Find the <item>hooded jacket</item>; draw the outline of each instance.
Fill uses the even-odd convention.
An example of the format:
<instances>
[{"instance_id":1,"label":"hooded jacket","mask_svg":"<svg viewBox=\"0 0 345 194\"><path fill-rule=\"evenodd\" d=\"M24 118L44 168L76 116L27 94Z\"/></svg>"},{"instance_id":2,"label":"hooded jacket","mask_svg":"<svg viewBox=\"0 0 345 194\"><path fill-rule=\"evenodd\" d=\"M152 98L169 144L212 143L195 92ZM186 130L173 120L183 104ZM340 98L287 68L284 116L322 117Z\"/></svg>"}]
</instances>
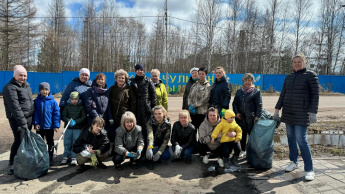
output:
<instances>
[{"instance_id":1,"label":"hooded jacket","mask_svg":"<svg viewBox=\"0 0 345 194\"><path fill-rule=\"evenodd\" d=\"M210 106L217 107L218 111L218 113L220 113L222 109L229 109L229 107L231 96L231 86L228 76L227 78L225 74L219 81L217 78L216 78L211 90L209 102Z\"/></svg>"},{"instance_id":2,"label":"hooded jacket","mask_svg":"<svg viewBox=\"0 0 345 194\"><path fill-rule=\"evenodd\" d=\"M124 125L122 125L116 129L115 145L114 143L115 148L113 151L115 150L115 152L121 155L125 156L127 151L135 148L140 146L144 147L144 142L142 133L142 129L140 126L136 125L135 125L131 131L127 131Z\"/></svg>"},{"instance_id":3,"label":"hooded jacket","mask_svg":"<svg viewBox=\"0 0 345 194\"><path fill-rule=\"evenodd\" d=\"M209 105L209 101L212 87L206 79L204 82L199 82L199 79L191 88L190 92L188 96L188 107L191 105L195 105L197 109L197 114L200 114L205 115L207 112Z\"/></svg>"},{"instance_id":4,"label":"hooded jacket","mask_svg":"<svg viewBox=\"0 0 345 194\"><path fill-rule=\"evenodd\" d=\"M196 81L193 81L192 77L190 77L185 87L185 90L183 96L183 100L182 109L189 110L188 102L188 98L190 91L191 88L194 83L196 83Z\"/></svg>"},{"instance_id":5,"label":"hooded jacket","mask_svg":"<svg viewBox=\"0 0 345 194\"><path fill-rule=\"evenodd\" d=\"M60 100L59 106L61 106L63 107L67 105L67 102L69 98L70 93L74 91L77 91L79 94L83 104L84 102L84 94L87 90L90 86L91 88L92 81L90 80L84 83L80 81L79 77L74 77L71 82L67 85L64 91Z\"/></svg>"},{"instance_id":6,"label":"hooded jacket","mask_svg":"<svg viewBox=\"0 0 345 194\"><path fill-rule=\"evenodd\" d=\"M62 115L62 120L65 124L65 127L70 119L72 118L76 123L73 127L69 126L68 129L80 129L84 128L87 123L86 121L87 117L86 116L86 112L84 107L81 102L81 100L78 101L78 104L74 105L68 99L68 103L67 105L64 109Z\"/></svg>"},{"instance_id":7,"label":"hooded jacket","mask_svg":"<svg viewBox=\"0 0 345 194\"><path fill-rule=\"evenodd\" d=\"M204 120L199 127L198 132L199 130L199 139L198 139L201 144L207 144L208 146L211 150L215 150L221 144L218 142L214 142L213 144L211 143L212 137L211 139L212 132L213 132L215 128L220 122L221 121L219 117L218 116L216 124L212 125L209 121L207 117L207 115Z\"/></svg>"},{"instance_id":8,"label":"hooded jacket","mask_svg":"<svg viewBox=\"0 0 345 194\"><path fill-rule=\"evenodd\" d=\"M57 103L51 94L48 94L50 95L43 97L45 96L38 95L36 99L34 101L34 115L33 124L36 125L40 125L40 129L49 129L60 128L60 112L59 107Z\"/></svg>"},{"instance_id":9,"label":"hooded jacket","mask_svg":"<svg viewBox=\"0 0 345 194\"><path fill-rule=\"evenodd\" d=\"M162 105L167 111L168 109L168 97L165 85L162 83L162 79L161 81L160 79L158 83L153 83L155 87L156 91L157 102L156 105Z\"/></svg>"},{"instance_id":10,"label":"hooded jacket","mask_svg":"<svg viewBox=\"0 0 345 194\"><path fill-rule=\"evenodd\" d=\"M211 135L212 139L218 138L217 137L221 131L223 133L220 140L220 143L229 142L237 140L240 141L242 138L242 131L240 126L234 121L231 123L224 119L221 119L221 121L216 127ZM226 135L226 133L231 132L233 131L236 132L236 136L231 138Z\"/></svg>"},{"instance_id":11,"label":"hooded jacket","mask_svg":"<svg viewBox=\"0 0 345 194\"><path fill-rule=\"evenodd\" d=\"M158 150L159 154L162 154L168 145L169 139L170 141L171 130L171 126L170 119L165 117L162 123L157 123L157 122L154 117L151 117L149 121L147 123L148 143L147 147L152 146L158 146L159 148Z\"/></svg>"},{"instance_id":12,"label":"hooded jacket","mask_svg":"<svg viewBox=\"0 0 345 194\"><path fill-rule=\"evenodd\" d=\"M173 126L171 140L172 147L173 146L179 145L184 149L188 147L193 146L196 141L196 131L194 125L193 125L190 123L185 127L184 128L180 122L181 121L176 121Z\"/></svg>"},{"instance_id":13,"label":"hooded jacket","mask_svg":"<svg viewBox=\"0 0 345 194\"><path fill-rule=\"evenodd\" d=\"M103 154L106 153L109 149L110 147L109 142L106 131L103 128L100 133L95 135L91 132L92 128L93 127L88 127L83 129L80 135L75 142L73 146L73 152L78 153L82 152L85 148L85 145L91 145L94 147L91 149L96 150L100 150L102 155Z\"/></svg>"}]
</instances>

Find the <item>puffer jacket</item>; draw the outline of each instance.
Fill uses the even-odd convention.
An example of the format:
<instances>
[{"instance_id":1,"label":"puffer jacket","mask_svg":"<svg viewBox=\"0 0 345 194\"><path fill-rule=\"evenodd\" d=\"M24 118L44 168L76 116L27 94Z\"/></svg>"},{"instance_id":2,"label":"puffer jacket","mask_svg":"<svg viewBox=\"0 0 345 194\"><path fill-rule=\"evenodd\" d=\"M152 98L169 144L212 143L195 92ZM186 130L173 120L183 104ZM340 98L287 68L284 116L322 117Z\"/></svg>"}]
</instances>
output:
<instances>
[{"instance_id":1,"label":"puffer jacket","mask_svg":"<svg viewBox=\"0 0 345 194\"><path fill-rule=\"evenodd\" d=\"M25 118L32 117L34 113L34 104L32 96L32 94L29 83L25 82L25 83L21 85L14 79L16 78L12 78L9 83L6 84L3 89L3 97L6 116L9 120L14 119L19 127L22 127L27 124L27 119Z\"/></svg>"},{"instance_id":2,"label":"puffer jacket","mask_svg":"<svg viewBox=\"0 0 345 194\"><path fill-rule=\"evenodd\" d=\"M139 78L141 77L136 76L135 78L131 78L131 83L130 83L136 97L137 101L137 111L135 115L137 120L137 124L141 126L143 130L143 133L147 134L146 128L146 124L149 119L151 116L152 108L157 105L156 104L157 100L156 95L156 91L154 86L151 80L149 80L146 76Z\"/></svg>"},{"instance_id":3,"label":"puffer jacket","mask_svg":"<svg viewBox=\"0 0 345 194\"><path fill-rule=\"evenodd\" d=\"M85 100L84 104L86 108L88 115L88 124L91 124L93 119L97 117L98 116L102 116L102 117L105 121L109 121L112 117L110 108L109 103L109 90L108 90L103 93L98 93L94 88L94 87L98 87L98 85L94 79L91 89L90 87L85 94ZM104 88L107 88L106 84Z\"/></svg>"},{"instance_id":4,"label":"puffer jacket","mask_svg":"<svg viewBox=\"0 0 345 194\"><path fill-rule=\"evenodd\" d=\"M123 114L127 111L131 111L132 113L136 114L137 105L136 102L136 98L132 88L130 87L128 83L122 88L119 87L115 81L114 85L109 88L109 104L113 119L115 123L116 128L121 125L120 124L121 118Z\"/></svg>"},{"instance_id":5,"label":"puffer jacket","mask_svg":"<svg viewBox=\"0 0 345 194\"><path fill-rule=\"evenodd\" d=\"M182 109L189 110L188 102L188 98L190 91L191 88L194 83L196 83L196 81L193 81L192 77L190 77L185 87L185 90L183 96L183 100Z\"/></svg>"},{"instance_id":6,"label":"puffer jacket","mask_svg":"<svg viewBox=\"0 0 345 194\"><path fill-rule=\"evenodd\" d=\"M80 135L75 142L73 146L73 152L78 153L83 152L81 151L85 150L85 145L91 145L94 147L91 149L96 150L100 150L102 155L103 154L105 153L109 150L110 146L106 131L103 128L100 133L95 135L91 132L91 127L88 127L83 129Z\"/></svg>"},{"instance_id":7,"label":"puffer jacket","mask_svg":"<svg viewBox=\"0 0 345 194\"><path fill-rule=\"evenodd\" d=\"M240 126L234 121L231 123L224 119L221 119L221 121L216 127L211 135L212 139L216 139L220 132L222 132L222 137L221 135L220 143L229 142L237 140L240 141L242 138L242 131ZM231 132L233 131L236 132L236 136L231 138L226 135L226 133Z\"/></svg>"},{"instance_id":8,"label":"puffer jacket","mask_svg":"<svg viewBox=\"0 0 345 194\"><path fill-rule=\"evenodd\" d=\"M159 148L158 152L161 154L163 153L167 146L170 139L171 131L171 126L170 119L166 117L162 123L157 123L157 122L154 117L151 117L148 122L147 124L148 142L148 147L151 146L158 146Z\"/></svg>"},{"instance_id":9,"label":"puffer jacket","mask_svg":"<svg viewBox=\"0 0 345 194\"><path fill-rule=\"evenodd\" d=\"M156 105L162 105L167 111L168 109L168 98L167 91L165 86L162 82L162 80L159 80L159 83L153 83L155 87L156 91L157 102Z\"/></svg>"},{"instance_id":10,"label":"puffer jacket","mask_svg":"<svg viewBox=\"0 0 345 194\"><path fill-rule=\"evenodd\" d=\"M212 87L209 102L210 106L217 107L219 114L223 108L225 109L229 109L229 105L231 97L231 85L229 79L229 78L224 75L219 81L217 78L216 78L214 83Z\"/></svg>"},{"instance_id":11,"label":"puffer jacket","mask_svg":"<svg viewBox=\"0 0 345 194\"><path fill-rule=\"evenodd\" d=\"M212 139L211 137L212 133L217 125L220 123L220 118L218 118L217 123L213 125L209 122L207 117L206 116L204 120L199 127L198 132L199 130L199 139L198 139L201 144L207 144L208 146L211 150L215 150L217 147L221 145L219 142L214 142L212 145L211 141Z\"/></svg>"},{"instance_id":12,"label":"puffer jacket","mask_svg":"<svg viewBox=\"0 0 345 194\"><path fill-rule=\"evenodd\" d=\"M80 100L79 100L78 104L75 105L71 104L70 100L69 100L67 105L64 109L62 115L62 120L65 124L65 128L69 120L70 119L72 118L76 123L73 127L69 126L68 129L80 129L84 128L87 123L86 111Z\"/></svg>"},{"instance_id":13,"label":"puffer jacket","mask_svg":"<svg viewBox=\"0 0 345 194\"><path fill-rule=\"evenodd\" d=\"M40 129L44 130L45 129L49 129L60 128L60 112L59 107L57 103L51 94L49 94L49 95L45 97L40 95L38 95L36 99L34 101L34 110L35 108L34 115L33 124L36 125L40 125Z\"/></svg>"},{"instance_id":14,"label":"puffer jacket","mask_svg":"<svg viewBox=\"0 0 345 194\"><path fill-rule=\"evenodd\" d=\"M251 131L254 124L254 119L255 117L259 118L261 117L262 109L262 98L261 93L259 89L255 88L252 92L248 93L249 94L244 93L242 89L237 90L233 103L233 110L235 114L240 113L242 117L242 120L238 120L236 117L236 120L243 130L250 132Z\"/></svg>"},{"instance_id":15,"label":"puffer jacket","mask_svg":"<svg viewBox=\"0 0 345 194\"><path fill-rule=\"evenodd\" d=\"M191 88L190 93L188 96L188 107L193 104L194 105L196 106L197 110L197 114L201 114L205 115L207 112L209 104L209 100L211 92L212 87L206 79L204 82L201 82L197 81Z\"/></svg>"},{"instance_id":16,"label":"puffer jacket","mask_svg":"<svg viewBox=\"0 0 345 194\"><path fill-rule=\"evenodd\" d=\"M196 141L196 131L194 126L190 123L185 127L182 126L180 122L181 121L178 121L174 123L172 131L171 142L172 146L180 145L183 149L194 145Z\"/></svg>"},{"instance_id":17,"label":"puffer jacket","mask_svg":"<svg viewBox=\"0 0 345 194\"><path fill-rule=\"evenodd\" d=\"M285 78L283 88L280 95L279 99L275 107L277 109L283 108L282 113L281 121L291 125L310 126L309 113L317 113L318 109L319 99L319 84L318 77L316 73L309 70L303 69L296 72L291 73Z\"/></svg>"},{"instance_id":18,"label":"puffer jacket","mask_svg":"<svg viewBox=\"0 0 345 194\"><path fill-rule=\"evenodd\" d=\"M115 145L114 143L115 149L112 150L119 154L125 156L127 151L140 146L144 147L144 142L142 134L142 129L140 126L136 125L131 131L127 131L123 125L119 127L116 130Z\"/></svg>"},{"instance_id":19,"label":"puffer jacket","mask_svg":"<svg viewBox=\"0 0 345 194\"><path fill-rule=\"evenodd\" d=\"M84 94L87 90L90 86L91 88L92 81L90 80L84 83L80 81L79 77L75 77L66 87L62 95L59 105L61 107L65 107L69 98L70 93L74 91L77 91L79 94L80 98L82 101L83 104L84 102Z\"/></svg>"}]
</instances>

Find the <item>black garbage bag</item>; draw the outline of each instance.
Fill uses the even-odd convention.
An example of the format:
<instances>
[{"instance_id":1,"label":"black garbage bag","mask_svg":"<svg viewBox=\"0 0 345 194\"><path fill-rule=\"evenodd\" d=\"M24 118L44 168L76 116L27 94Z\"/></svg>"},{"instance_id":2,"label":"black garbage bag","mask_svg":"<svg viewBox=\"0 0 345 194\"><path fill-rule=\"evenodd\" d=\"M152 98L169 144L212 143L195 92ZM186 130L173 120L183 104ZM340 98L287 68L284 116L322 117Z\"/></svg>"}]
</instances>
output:
<instances>
[{"instance_id":1,"label":"black garbage bag","mask_svg":"<svg viewBox=\"0 0 345 194\"><path fill-rule=\"evenodd\" d=\"M34 179L46 174L48 172L49 164L49 155L47 150L47 146L43 139L42 139L40 135L36 134L31 131L27 129L16 155L14 159L14 175L18 178L26 180Z\"/></svg>"},{"instance_id":2,"label":"black garbage bag","mask_svg":"<svg viewBox=\"0 0 345 194\"><path fill-rule=\"evenodd\" d=\"M273 152L274 152L273 141L273 135L276 127L277 121L268 119L260 119L259 121L254 124L253 128L249 137L248 143L247 146L247 160L251 167L258 169L268 169L272 168Z\"/></svg>"}]
</instances>

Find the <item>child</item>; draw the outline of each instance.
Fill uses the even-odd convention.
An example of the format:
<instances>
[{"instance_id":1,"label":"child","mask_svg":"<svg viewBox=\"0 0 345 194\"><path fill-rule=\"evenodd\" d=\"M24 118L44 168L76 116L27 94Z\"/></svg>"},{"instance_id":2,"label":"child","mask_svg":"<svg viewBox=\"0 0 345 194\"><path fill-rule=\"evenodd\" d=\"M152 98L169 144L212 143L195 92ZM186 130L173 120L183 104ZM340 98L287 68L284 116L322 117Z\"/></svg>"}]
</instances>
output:
<instances>
[{"instance_id":1,"label":"child","mask_svg":"<svg viewBox=\"0 0 345 194\"><path fill-rule=\"evenodd\" d=\"M224 114L224 117L214 130L211 136L212 138L211 143L215 143L214 142L217 137L220 138L220 142L223 149L223 154L224 158L225 168L230 168L229 159L230 154L232 151L233 148L235 152L233 156L230 161L232 163L236 166L239 166L237 162L238 157L241 150L239 146L238 141L240 141L242 137L242 131L238 124L235 121L235 113L231 110L226 110ZM233 132L234 131L236 132L236 136L231 138L229 133Z\"/></svg>"},{"instance_id":2,"label":"child","mask_svg":"<svg viewBox=\"0 0 345 194\"><path fill-rule=\"evenodd\" d=\"M106 160L108 156L107 152L110 146L107 134L104 128L106 122L100 117L96 117L92 122L90 127L85 128L81 133L77 140L75 142L73 146L73 150L77 155L77 161L79 166L78 173L84 172L86 162L91 159L92 166L101 168L106 170L106 165L103 164L102 161Z\"/></svg>"},{"instance_id":3,"label":"child","mask_svg":"<svg viewBox=\"0 0 345 194\"><path fill-rule=\"evenodd\" d=\"M191 164L192 154L194 150L194 146L196 139L196 132L195 128L191 123L191 121L189 111L185 110L183 110L179 112L179 121L175 122L173 126L171 140L172 148L176 156L176 158L172 161L177 161L183 158L186 164Z\"/></svg>"},{"instance_id":4,"label":"child","mask_svg":"<svg viewBox=\"0 0 345 194\"><path fill-rule=\"evenodd\" d=\"M35 112L34 117L34 126L38 135L39 133L44 140L45 136L48 146L48 150L49 154L50 164L51 166L53 163L53 154L54 138L53 140L54 135L54 131L57 132L60 127L60 112L58 104L50 93L50 86L48 82L43 82L39 84L39 94L34 101L34 108Z\"/></svg>"},{"instance_id":5,"label":"child","mask_svg":"<svg viewBox=\"0 0 345 194\"><path fill-rule=\"evenodd\" d=\"M81 102L79 98L79 93L75 91L70 93L70 99L68 100L67 105L64 109L63 113L62 114L62 119L64 122L66 126L68 122L71 118L71 120L70 124L64 135L64 147L63 160L62 158L61 164L63 165L67 164L69 157L72 157L71 164L73 166L77 165L77 155L72 151L72 147L74 143L79 136L81 132L81 130L85 125L86 119L86 115L84 107Z\"/></svg>"}]
</instances>

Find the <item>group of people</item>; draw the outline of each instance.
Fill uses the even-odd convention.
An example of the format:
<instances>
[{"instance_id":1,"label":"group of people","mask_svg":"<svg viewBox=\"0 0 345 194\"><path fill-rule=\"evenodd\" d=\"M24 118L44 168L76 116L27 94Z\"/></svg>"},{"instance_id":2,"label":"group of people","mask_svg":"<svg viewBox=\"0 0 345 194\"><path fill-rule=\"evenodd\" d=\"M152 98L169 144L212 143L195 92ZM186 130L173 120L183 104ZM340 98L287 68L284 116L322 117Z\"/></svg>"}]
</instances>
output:
<instances>
[{"instance_id":1,"label":"group of people","mask_svg":"<svg viewBox=\"0 0 345 194\"><path fill-rule=\"evenodd\" d=\"M143 157L147 159L147 167L152 170L157 163L171 158L173 162L183 160L189 165L192 161L192 155L198 152L204 164L208 164L210 158L216 158L220 167L229 168L231 164L238 166L238 157L245 157L247 137L253 128L255 122L260 119L262 110L262 99L260 90L255 87L253 74L245 73L242 78L243 86L236 92L232 105L232 110L229 108L232 90L230 82L223 67L216 67L215 72L216 77L212 86L206 79L208 72L206 68L192 68L190 72L191 76L185 88L181 110L178 115L178 120L172 125L167 113L168 107L168 96L165 86L159 78L160 74L159 69L151 70L151 79L144 75L144 64L136 64L135 69L136 76L130 79L127 72L122 69L115 72L115 84L108 88L106 84L106 76L100 72L92 82L90 78L90 71L85 68L80 69L79 76L74 78L66 87L61 98L59 105L50 93L50 85L46 82L39 83L39 95L33 100L30 85L26 82L27 73L24 67L20 65L15 65L13 77L3 90L4 102L7 116L14 135L14 142L11 148L8 174L13 174L13 161L25 131L33 126L37 133L47 140L50 162L53 161L54 132L60 128L60 119L64 122L67 129L64 136L64 152L61 164L67 164L70 159L72 165L79 165L78 172L85 171L85 163L91 160L92 166L100 168L107 168L103 163L110 155L116 169L121 170L123 161L129 157L132 168L136 168ZM318 79L315 73L305 69L306 60L304 55L296 55L293 59L294 72L286 77L282 91L273 116L279 118L279 109L283 108L281 121L286 123L289 143L291 164L285 169L290 172L298 167L298 154L297 141L305 164L306 180L314 180L314 175L310 149L306 139L306 129L309 124L316 121L316 116L318 104ZM233 149L235 153L230 157ZM171 141L171 152L169 145Z\"/></svg>"}]
</instances>

